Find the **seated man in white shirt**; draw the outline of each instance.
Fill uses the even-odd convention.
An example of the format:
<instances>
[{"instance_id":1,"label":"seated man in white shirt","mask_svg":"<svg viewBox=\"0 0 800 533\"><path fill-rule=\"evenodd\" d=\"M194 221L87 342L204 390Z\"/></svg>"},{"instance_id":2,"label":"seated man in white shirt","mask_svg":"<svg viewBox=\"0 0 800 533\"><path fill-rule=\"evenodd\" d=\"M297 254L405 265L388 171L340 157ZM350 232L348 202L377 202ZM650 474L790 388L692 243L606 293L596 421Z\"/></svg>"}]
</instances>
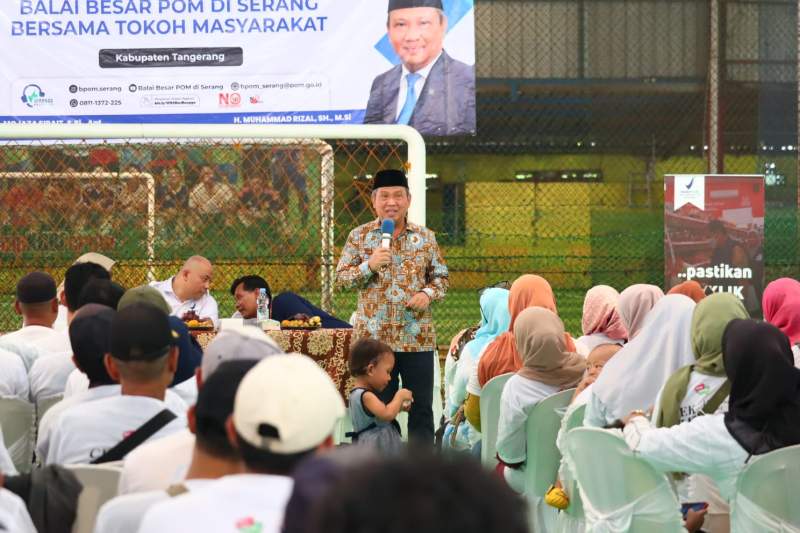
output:
<instances>
[{"instance_id":1,"label":"seated man in white shirt","mask_svg":"<svg viewBox=\"0 0 800 533\"><path fill-rule=\"evenodd\" d=\"M58 317L52 327L60 331L66 331L69 324L69 320L73 317L67 304L67 281L66 276L64 280L58 287ZM76 259L72 266L78 265L82 263L93 263L102 267L108 275L104 276L101 275L101 279L111 279L111 269L114 265L115 261L112 259L96 252L88 252ZM93 275L86 279L78 279L73 275L72 280L76 282L71 284L78 287L77 292L79 295L83 286L91 279L97 277Z\"/></svg>"},{"instance_id":2,"label":"seated man in white shirt","mask_svg":"<svg viewBox=\"0 0 800 533\"><path fill-rule=\"evenodd\" d=\"M157 417L162 419L145 440L160 438L185 428L185 405L171 406L165 402L166 390L172 380L177 363L176 335L170 327L167 313L149 304L134 304L118 312L112 319L110 353L105 355L105 365L110 377L121 384L121 395L101 399L76 405L63 412L52 428L46 463L70 464L113 461L121 458L125 453L107 453L144 425Z\"/></svg>"},{"instance_id":3,"label":"seated man in white shirt","mask_svg":"<svg viewBox=\"0 0 800 533\"><path fill-rule=\"evenodd\" d=\"M219 320L217 301L208 293L213 273L213 266L209 260L201 256L191 256L184 264L178 274L169 279L163 281L153 282L150 285L159 290L172 310L171 314L185 320L195 316L200 319L211 319L217 327Z\"/></svg>"},{"instance_id":4,"label":"seated man in white shirt","mask_svg":"<svg viewBox=\"0 0 800 533\"><path fill-rule=\"evenodd\" d=\"M68 326L68 318L69 311L66 305L65 284L63 281L57 290L59 302L58 316L53 326L53 328L59 331L66 331ZM94 252L89 252L82 255L76 259L73 265L83 263L94 263L99 265L105 269L110 274L115 261L108 257L102 254Z\"/></svg>"},{"instance_id":5,"label":"seated man in white shirt","mask_svg":"<svg viewBox=\"0 0 800 533\"><path fill-rule=\"evenodd\" d=\"M192 449L186 451L191 462L185 480L181 483L173 485L166 490L157 490L119 496L109 501L100 509L95 526L96 533L136 533L144 514L151 506L172 496L206 486L210 480L238 473L240 469L240 459L236 450L227 438L226 423L232 413L236 391L245 374L257 364L258 360L236 360L225 362L206 380L198 397L197 404L189 409L187 416L190 430L195 437Z\"/></svg>"},{"instance_id":6,"label":"seated man in white shirt","mask_svg":"<svg viewBox=\"0 0 800 533\"><path fill-rule=\"evenodd\" d=\"M119 485L119 494L125 494L137 492L163 490L174 484L182 481L186 478L195 436L187 429L159 440L143 444L125 458ZM202 390L204 382L210 378L222 364L229 361L252 360L257 361L269 356L284 353L278 345L260 329L249 327L243 327L234 329L225 327L207 347L203 356L202 365L196 372L196 381L198 388Z\"/></svg>"},{"instance_id":7,"label":"seated man in white shirt","mask_svg":"<svg viewBox=\"0 0 800 533\"><path fill-rule=\"evenodd\" d=\"M72 360L77 368L88 380L88 389L64 399L52 406L39 421L36 448L37 455L42 461L47 457L52 429L55 423L68 408L83 403L120 394L120 385L109 376L104 363L105 354L110 352L110 333L111 323L116 311L112 308L97 304L87 304L79 309L69 326L69 334L73 352Z\"/></svg>"},{"instance_id":8,"label":"seated man in white shirt","mask_svg":"<svg viewBox=\"0 0 800 533\"><path fill-rule=\"evenodd\" d=\"M281 531L285 507L293 486L290 476L298 462L319 450L333 445L332 433L337 422L345 413L343 400L330 378L321 367L309 358L298 354L269 356L249 371L242 381L236 394L233 413L227 423L228 438L241 455L244 472L223 477L203 487L155 505L145 514L139 533L170 531L174 533L233 531L237 528L268 533Z\"/></svg>"},{"instance_id":9,"label":"seated man in white shirt","mask_svg":"<svg viewBox=\"0 0 800 533\"><path fill-rule=\"evenodd\" d=\"M52 326L57 314L56 286L52 276L43 272L32 272L22 277L17 284L14 310L23 317L23 328L0 337L0 348L15 353L21 357L27 369L30 369L38 357L45 354L60 353L66 356L71 350L67 333L55 331Z\"/></svg>"},{"instance_id":10,"label":"seated man in white shirt","mask_svg":"<svg viewBox=\"0 0 800 533\"><path fill-rule=\"evenodd\" d=\"M55 396L63 396L70 376L74 372L78 372L72 354L55 353L39 357L33 365L29 373L31 397L34 401ZM81 291L78 301L77 310L72 316L72 321L86 304L98 304L115 310L118 302L125 291L121 286L108 279L90 278Z\"/></svg>"}]
</instances>

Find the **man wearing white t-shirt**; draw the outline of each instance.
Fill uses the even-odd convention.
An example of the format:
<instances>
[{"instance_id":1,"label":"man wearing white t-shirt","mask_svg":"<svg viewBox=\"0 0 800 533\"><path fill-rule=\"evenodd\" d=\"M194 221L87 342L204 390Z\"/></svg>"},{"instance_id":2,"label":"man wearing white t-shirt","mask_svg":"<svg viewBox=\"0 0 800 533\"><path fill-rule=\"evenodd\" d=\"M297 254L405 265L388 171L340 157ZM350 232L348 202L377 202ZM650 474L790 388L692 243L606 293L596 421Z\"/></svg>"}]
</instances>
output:
<instances>
[{"instance_id":1,"label":"man wearing white t-shirt","mask_svg":"<svg viewBox=\"0 0 800 533\"><path fill-rule=\"evenodd\" d=\"M134 434L146 440L159 438L181 430L186 424L184 403L182 408L165 403L165 395L177 365L176 335L170 327L166 313L150 304L134 304L119 311L112 319L110 353L105 355L105 365L110 377L121 384L121 395L96 400L76 405L62 413L52 430L46 463L68 464L113 461L131 450L119 451L134 440L128 440Z\"/></svg>"},{"instance_id":2,"label":"man wearing white t-shirt","mask_svg":"<svg viewBox=\"0 0 800 533\"><path fill-rule=\"evenodd\" d=\"M59 301L58 316L52 327L59 331L66 331L68 326L68 319L69 311L66 304L65 282L62 282L57 291ZM115 261L105 255L94 252L88 252L77 258L73 264L88 263L94 263L99 265L105 269L110 274Z\"/></svg>"},{"instance_id":3,"label":"man wearing white t-shirt","mask_svg":"<svg viewBox=\"0 0 800 533\"><path fill-rule=\"evenodd\" d=\"M15 353L21 357L28 371L39 356L54 353L66 353L71 351L68 336L51 328L57 315L56 287L53 278L44 272L31 272L20 279L16 287L16 299L14 305L15 312L23 317L23 327L17 331L9 333L0 337L0 348Z\"/></svg>"},{"instance_id":4,"label":"man wearing white t-shirt","mask_svg":"<svg viewBox=\"0 0 800 533\"><path fill-rule=\"evenodd\" d=\"M119 494L127 494L137 492L163 490L176 483L183 481L186 477L195 440L191 432L187 429L164 438L143 444L125 458L119 484ZM202 365L196 372L196 381L198 388L202 390L204 382L209 379L223 363L231 361L250 360L260 360L268 356L285 353L277 344L259 328L242 326L238 328L224 328L207 347L203 356Z\"/></svg>"},{"instance_id":5,"label":"man wearing white t-shirt","mask_svg":"<svg viewBox=\"0 0 800 533\"><path fill-rule=\"evenodd\" d=\"M69 326L69 335L74 354L72 358L79 371L89 379L89 389L62 400L51 407L40 420L37 435L36 452L38 457L43 460L47 457L52 429L57 420L71 407L89 401L120 395L120 385L109 376L104 363L105 354L110 352L110 334L111 322L117 311L109 307L97 304L87 304L78 310Z\"/></svg>"},{"instance_id":6,"label":"man wearing white t-shirt","mask_svg":"<svg viewBox=\"0 0 800 533\"><path fill-rule=\"evenodd\" d=\"M237 449L242 459L244 473L226 476L205 486L156 505L145 514L139 533L164 532L211 532L247 530L263 533L279 532L282 526L284 510L293 486L290 476L298 463L319 449L333 446L332 433L337 422L345 413L342 398L328 375L310 358L297 354L269 356L249 371L242 381L236 394L233 413L227 424L228 439Z\"/></svg>"},{"instance_id":7,"label":"man wearing white t-shirt","mask_svg":"<svg viewBox=\"0 0 800 533\"><path fill-rule=\"evenodd\" d=\"M208 293L213 273L213 266L209 260L201 256L192 256L184 264L178 274L169 279L162 281L152 282L150 285L159 290L172 310L171 314L185 320L190 318L207 319L212 320L216 326L219 321L217 301Z\"/></svg>"},{"instance_id":8,"label":"man wearing white t-shirt","mask_svg":"<svg viewBox=\"0 0 800 533\"><path fill-rule=\"evenodd\" d=\"M257 364L258 360L235 360L223 363L215 373L206 380L199 394L197 404L190 409L187 415L190 431L196 436L192 449L188 450L191 461L185 480L165 490L157 490L119 496L109 501L100 509L95 525L95 533L136 533L145 512L152 506L173 496L204 487L212 480L240 472L240 459L236 450L227 438L226 423L232 413L236 391L245 374Z\"/></svg>"}]
</instances>

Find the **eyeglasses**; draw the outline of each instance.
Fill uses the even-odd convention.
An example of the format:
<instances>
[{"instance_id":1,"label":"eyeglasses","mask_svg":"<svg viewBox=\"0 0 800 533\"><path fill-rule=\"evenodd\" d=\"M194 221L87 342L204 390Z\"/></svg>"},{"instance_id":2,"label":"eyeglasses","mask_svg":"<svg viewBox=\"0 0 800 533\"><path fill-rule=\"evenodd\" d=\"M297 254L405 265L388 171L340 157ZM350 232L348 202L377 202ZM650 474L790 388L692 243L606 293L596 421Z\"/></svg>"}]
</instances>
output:
<instances>
[{"instance_id":1,"label":"eyeglasses","mask_svg":"<svg viewBox=\"0 0 800 533\"><path fill-rule=\"evenodd\" d=\"M510 289L511 283L512 282L506 281L501 281L494 284L482 288L477 291L479 298L481 297L486 290L491 288Z\"/></svg>"}]
</instances>

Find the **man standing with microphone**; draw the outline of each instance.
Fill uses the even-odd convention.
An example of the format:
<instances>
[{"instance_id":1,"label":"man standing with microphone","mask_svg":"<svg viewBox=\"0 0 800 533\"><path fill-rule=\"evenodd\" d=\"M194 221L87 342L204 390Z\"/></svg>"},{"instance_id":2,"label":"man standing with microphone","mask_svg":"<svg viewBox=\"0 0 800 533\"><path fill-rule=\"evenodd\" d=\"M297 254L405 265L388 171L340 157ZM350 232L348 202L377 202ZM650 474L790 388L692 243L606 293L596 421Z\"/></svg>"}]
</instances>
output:
<instances>
[{"instance_id":1,"label":"man standing with microphone","mask_svg":"<svg viewBox=\"0 0 800 533\"><path fill-rule=\"evenodd\" d=\"M336 284L339 288L358 288L358 303L354 327L354 338L371 337L387 344L395 351L395 363L390 383L381 394L381 400L388 403L398 389L398 376L402 378L403 386L412 392L414 400L409 413L409 438L423 444L432 444L434 431L432 410L434 375L435 332L431 314L431 302L443 299L449 285L448 272L432 230L406 221L411 198L405 174L398 170L381 170L374 177L371 200L378 219L351 230L337 268Z\"/></svg>"}]
</instances>

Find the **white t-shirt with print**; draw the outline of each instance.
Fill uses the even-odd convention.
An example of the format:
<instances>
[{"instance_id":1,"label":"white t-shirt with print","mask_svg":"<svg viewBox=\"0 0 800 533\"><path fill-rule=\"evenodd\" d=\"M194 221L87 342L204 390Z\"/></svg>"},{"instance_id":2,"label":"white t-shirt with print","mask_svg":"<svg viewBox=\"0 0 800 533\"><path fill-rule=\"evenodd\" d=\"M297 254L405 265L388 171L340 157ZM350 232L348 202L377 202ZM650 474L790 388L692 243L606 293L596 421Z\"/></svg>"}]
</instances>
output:
<instances>
[{"instance_id":1,"label":"white t-shirt with print","mask_svg":"<svg viewBox=\"0 0 800 533\"><path fill-rule=\"evenodd\" d=\"M7 350L0 349L0 377L0 397L7 398L14 398L29 402L30 393L28 375L23 359L17 354Z\"/></svg>"},{"instance_id":2,"label":"white t-shirt with print","mask_svg":"<svg viewBox=\"0 0 800 533\"><path fill-rule=\"evenodd\" d=\"M170 496L163 490L154 490L140 493L120 495L106 502L100 509L96 519L94 533L137 533L146 512L155 505L161 502L170 500ZM205 479L193 479L182 482L183 486L189 491L194 491L206 486L215 480Z\"/></svg>"},{"instance_id":3,"label":"white t-shirt with print","mask_svg":"<svg viewBox=\"0 0 800 533\"><path fill-rule=\"evenodd\" d=\"M261 533L280 533L282 526L285 508L293 487L293 481L290 477L254 474L237 474L221 478L199 489L157 504L145 514L139 533L161 533L165 531L172 533L193 533L202 532L217 533L243 531L257 531Z\"/></svg>"},{"instance_id":4,"label":"white t-shirt with print","mask_svg":"<svg viewBox=\"0 0 800 533\"><path fill-rule=\"evenodd\" d=\"M163 490L176 483L182 482L185 478L190 463L195 442L195 437L187 427L166 437L144 443L130 453L124 458L118 493L127 494L139 492Z\"/></svg>"},{"instance_id":5,"label":"white t-shirt with print","mask_svg":"<svg viewBox=\"0 0 800 533\"><path fill-rule=\"evenodd\" d=\"M28 374L30 386L30 399L34 402L50 397L63 394L67 380L71 372L77 368L72 360L72 351L65 352L45 354L35 360Z\"/></svg>"},{"instance_id":6,"label":"white t-shirt with print","mask_svg":"<svg viewBox=\"0 0 800 533\"><path fill-rule=\"evenodd\" d=\"M108 397L120 395L121 389L120 385L115 384L95 387L63 399L49 408L40 420L37 434L36 451L37 456L43 461L46 459L50 441L51 432L55 423L66 410L75 405Z\"/></svg>"},{"instance_id":7,"label":"white t-shirt with print","mask_svg":"<svg viewBox=\"0 0 800 533\"><path fill-rule=\"evenodd\" d=\"M178 416L147 440L156 439L169 435L186 427L186 405L180 398L167 396L167 402L150 397L126 395L119 395L75 405L63 412L52 428L49 447L46 459L46 464L68 464L89 463L102 455L166 407Z\"/></svg>"}]
</instances>

